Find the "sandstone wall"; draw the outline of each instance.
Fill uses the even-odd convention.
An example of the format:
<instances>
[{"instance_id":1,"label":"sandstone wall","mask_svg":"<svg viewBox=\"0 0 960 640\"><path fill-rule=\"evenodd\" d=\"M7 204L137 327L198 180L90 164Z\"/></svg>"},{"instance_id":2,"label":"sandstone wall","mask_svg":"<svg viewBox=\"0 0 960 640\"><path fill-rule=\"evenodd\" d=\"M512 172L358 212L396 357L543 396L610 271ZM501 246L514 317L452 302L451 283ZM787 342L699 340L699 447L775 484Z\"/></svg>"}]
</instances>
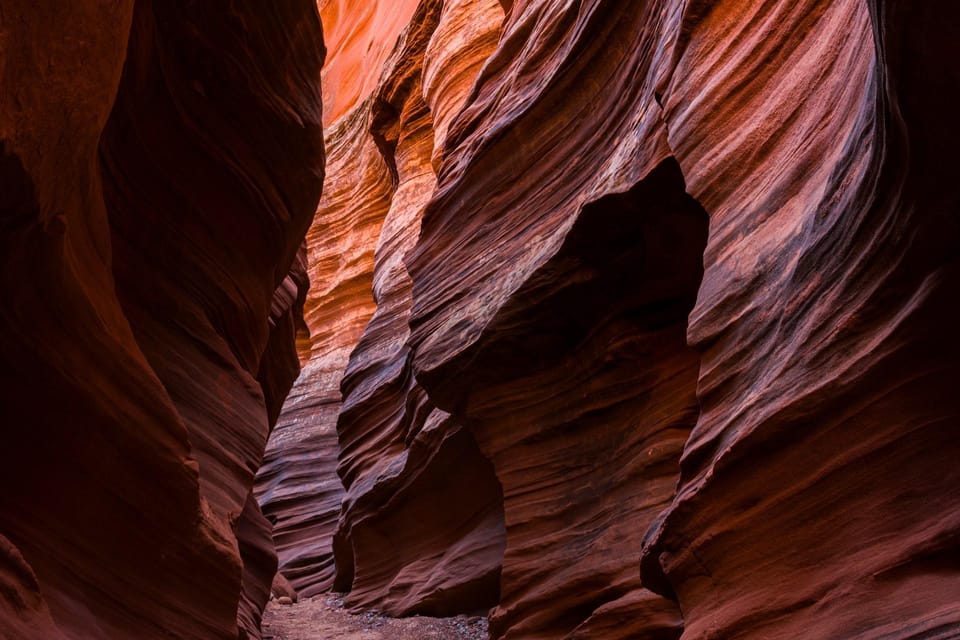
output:
<instances>
[{"instance_id":1,"label":"sandstone wall","mask_svg":"<svg viewBox=\"0 0 960 640\"><path fill-rule=\"evenodd\" d=\"M947 106L960 89L955 69L957 10L944 1L915 5L895 0L714 1L517 0L453 15L471 3L422 1L392 49L361 75L372 102L354 145L377 143L379 177L390 182L371 270L369 324L351 337L338 417L339 475L347 489L335 538L336 588L352 590L348 602L394 613L464 610L496 598L491 627L495 638L870 638L949 637L958 627L956 458L958 352L949 330L957 321L957 187L950 155L957 128ZM497 591L464 591L496 564L493 541L504 546Z\"/></svg>"},{"instance_id":2,"label":"sandstone wall","mask_svg":"<svg viewBox=\"0 0 960 640\"><path fill-rule=\"evenodd\" d=\"M0 354L5 462L0 467L1 594L0 633L4 638L216 638L259 637L259 616L277 563L265 524L250 493L275 412L297 372L291 327L305 279L294 261L319 197L323 173L319 76L324 54L316 7L308 2L226 7L195 3L140 0L132 2L5 3L0 13L0 144L2 148L0 212Z\"/></svg>"},{"instance_id":3,"label":"sandstone wall","mask_svg":"<svg viewBox=\"0 0 960 640\"><path fill-rule=\"evenodd\" d=\"M375 247L394 187L386 164L369 132L372 115L372 95L382 67L401 29L405 27L417 5L413 1L378 3L326 0L318 3L329 53L321 76L324 90L324 134L327 158L327 175L323 195L306 239L306 271L311 285L305 299L298 351L303 369L291 391L269 443L257 480L256 495L271 523L280 569L302 596L311 596L331 588L334 575L332 539L345 490L336 474L337 450L336 423L341 404L340 384L350 354L376 308L371 291Z\"/></svg>"}]
</instances>

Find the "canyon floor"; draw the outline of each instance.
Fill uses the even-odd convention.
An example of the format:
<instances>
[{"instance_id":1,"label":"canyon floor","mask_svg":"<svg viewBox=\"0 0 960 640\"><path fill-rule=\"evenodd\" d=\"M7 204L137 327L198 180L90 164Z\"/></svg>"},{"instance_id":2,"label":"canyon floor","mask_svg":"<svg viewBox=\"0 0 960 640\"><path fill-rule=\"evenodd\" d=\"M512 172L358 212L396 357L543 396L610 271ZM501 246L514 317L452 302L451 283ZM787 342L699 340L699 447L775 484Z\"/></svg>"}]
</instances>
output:
<instances>
[{"instance_id":1,"label":"canyon floor","mask_svg":"<svg viewBox=\"0 0 960 640\"><path fill-rule=\"evenodd\" d=\"M274 600L267 605L263 620L263 640L484 640L488 637L486 619L478 617L433 618L417 616L403 619L393 619L371 612L353 614L344 609L342 598L334 594L324 594L289 605L282 605Z\"/></svg>"}]
</instances>

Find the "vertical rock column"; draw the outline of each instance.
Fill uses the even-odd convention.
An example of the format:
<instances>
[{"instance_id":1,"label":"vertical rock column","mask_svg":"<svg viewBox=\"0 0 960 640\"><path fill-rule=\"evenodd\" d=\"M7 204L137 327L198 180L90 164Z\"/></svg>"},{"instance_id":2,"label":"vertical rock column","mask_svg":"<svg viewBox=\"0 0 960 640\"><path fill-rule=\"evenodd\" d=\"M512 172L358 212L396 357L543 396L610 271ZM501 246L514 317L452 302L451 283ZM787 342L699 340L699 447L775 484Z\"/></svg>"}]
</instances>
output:
<instances>
[{"instance_id":1,"label":"vertical rock column","mask_svg":"<svg viewBox=\"0 0 960 640\"><path fill-rule=\"evenodd\" d=\"M275 561L250 494L275 407L295 373L286 329L297 311L294 259L315 209L323 177L319 76L324 46L315 4L307 1L243 8L142 0L134 3L77 2L52 14L36 3L4 3L0 36L3 49L0 130L4 194L1 206L2 370L18 373L3 386L3 425L18 425L7 434L0 521L4 589L3 632L14 638L215 638L258 637L258 618Z\"/></svg>"},{"instance_id":2,"label":"vertical rock column","mask_svg":"<svg viewBox=\"0 0 960 640\"><path fill-rule=\"evenodd\" d=\"M402 259L416 241L421 213L436 188L435 165L441 163L447 123L459 112L486 57L495 46L503 11L490 0L422 1L388 62L374 104L371 132L398 184L377 245L373 289L378 307L351 357L343 385L345 399L338 423L341 451L339 471L348 491L336 538L337 588L350 591L347 603L357 607L373 607L396 616L417 613L442 615L485 611L497 603L504 537L502 494L489 461L481 454L470 432L432 404L413 376L408 324L412 301L412 284Z\"/></svg>"},{"instance_id":3,"label":"vertical rock column","mask_svg":"<svg viewBox=\"0 0 960 640\"><path fill-rule=\"evenodd\" d=\"M285 395L298 370L289 357L294 337L288 328L304 279L295 259L312 216L323 174L318 73L324 59L316 9L307 3L223 12L220 8L140 1L136 9L123 82L101 143L106 199L111 222L118 295L141 347L184 419L200 469L201 493L215 515L227 523L238 539L244 578L239 619L244 633L259 637L259 612L265 605L276 564L267 524L250 494L279 398ZM267 397L259 376L269 384Z\"/></svg>"},{"instance_id":4,"label":"vertical rock column","mask_svg":"<svg viewBox=\"0 0 960 640\"><path fill-rule=\"evenodd\" d=\"M281 571L303 595L311 596L332 586L334 570L331 544L344 492L336 473L337 455L336 422L341 403L340 384L350 354L376 307L371 294L374 249L394 188L389 171L369 132L372 98L384 61L417 4L410 0L400 3L375 3L350 0L331 0L319 3L329 52L323 72L325 137L328 181L307 239L306 271L311 285L304 304L304 321L298 350L303 369L290 394L271 437L257 480L256 495L271 523Z\"/></svg>"},{"instance_id":5,"label":"vertical rock column","mask_svg":"<svg viewBox=\"0 0 960 640\"><path fill-rule=\"evenodd\" d=\"M412 345L416 378L436 404L469 429L503 487L506 536L499 603L490 620L493 638L677 638L682 631L680 612L674 603L641 587L638 568L643 532L673 495L682 447L697 417L697 354L686 345L686 321L700 283L707 214L686 192L679 165L671 158L656 92L679 25L679 10L665 3L567 2L514 3L496 51L490 56L463 111L450 123L435 194L424 212L421 235L406 261L413 282Z\"/></svg>"}]
</instances>

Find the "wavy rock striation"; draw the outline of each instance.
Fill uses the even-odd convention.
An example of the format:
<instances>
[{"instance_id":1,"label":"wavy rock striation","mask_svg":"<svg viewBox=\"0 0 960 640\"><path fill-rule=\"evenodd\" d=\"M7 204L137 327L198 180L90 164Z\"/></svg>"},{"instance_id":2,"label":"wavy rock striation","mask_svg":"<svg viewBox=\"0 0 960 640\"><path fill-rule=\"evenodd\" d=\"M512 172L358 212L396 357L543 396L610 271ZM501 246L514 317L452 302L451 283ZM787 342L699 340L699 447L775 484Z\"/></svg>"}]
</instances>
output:
<instances>
[{"instance_id":1,"label":"wavy rock striation","mask_svg":"<svg viewBox=\"0 0 960 640\"><path fill-rule=\"evenodd\" d=\"M341 403L340 383L350 354L375 309L371 288L376 239L388 210L393 186L388 168L368 131L372 116L372 96L380 70L398 34L410 18L417 3L361 3L332 0L319 3L330 55L323 71L325 139L328 177L313 223L307 234L306 272L311 286L305 300L298 352L303 369L288 398L270 440L257 479L256 496L272 525L280 569L300 594L308 597L331 588L334 575L332 540L344 491L336 472L338 446L335 426Z\"/></svg>"},{"instance_id":2,"label":"wavy rock striation","mask_svg":"<svg viewBox=\"0 0 960 640\"><path fill-rule=\"evenodd\" d=\"M508 2L500 39L465 99L445 104L431 89L431 58L455 45L428 46L418 75L416 38L438 18L432 4L423 2L396 60L386 60L372 128L397 185L378 248L374 286L378 309L351 359L339 422L342 476L348 489L336 546L339 574L354 603L404 614L429 601L430 580L444 573L444 524L417 506L436 489L408 483L439 461L416 450L437 451L436 434L466 431L502 487L506 537L498 604L490 625L495 638L620 637L946 637L958 629L955 471L957 404L948 390L960 361L948 328L957 318L947 292L957 284L957 198L949 154L957 129L936 96L952 95L959 86L955 72L924 73L957 53L949 35L959 16L945 1L912 8L901 2L615 2ZM407 541L402 508L424 521L423 532ZM413 249L402 232L423 220ZM398 552L382 552L388 535L403 541Z\"/></svg>"},{"instance_id":3,"label":"wavy rock striation","mask_svg":"<svg viewBox=\"0 0 960 640\"><path fill-rule=\"evenodd\" d=\"M678 164L670 158L655 92L656 78L667 62L662 10L654 5L638 8L614 2L539 3L512 6L497 50L490 57L464 110L451 124L438 187L424 215L421 235L407 262L415 286L411 322L416 377L436 404L469 427L503 487L506 534L500 601L490 620L493 638L629 637L676 638L682 626L675 603L641 588L637 563L643 532L672 496L682 446L696 419L697 355L685 345L686 320L699 287L708 216L686 192Z\"/></svg>"},{"instance_id":4,"label":"wavy rock striation","mask_svg":"<svg viewBox=\"0 0 960 640\"><path fill-rule=\"evenodd\" d=\"M952 294L960 283L957 166L950 160L960 129L941 99L960 88L960 75L936 61L956 58L960 10L945 1L915 5L891 0L874 2L700 2L688 9L664 101L671 141L691 192L712 215L704 279L690 324L689 340L702 354L699 389L702 414L685 447L678 495L647 541L643 573L652 587L679 600L685 615L685 638L947 638L960 633L960 502L957 497L960 404L952 388L960 373L960 350L951 335L959 315Z\"/></svg>"},{"instance_id":5,"label":"wavy rock striation","mask_svg":"<svg viewBox=\"0 0 960 640\"><path fill-rule=\"evenodd\" d=\"M0 578L3 582L0 633L5 638L259 638L259 616L276 566L267 526L250 495L271 422L296 372L291 330L305 279L294 261L319 197L323 168L318 75L324 55L316 7L307 2L230 9L193 3L140 1L115 3L75 2L54 11L32 2L5 4L0 29L0 130L3 195L0 204L0 367L18 373L2 386L3 425L19 425L6 434L0 505Z\"/></svg>"},{"instance_id":6,"label":"wavy rock striation","mask_svg":"<svg viewBox=\"0 0 960 640\"><path fill-rule=\"evenodd\" d=\"M345 498L336 535L337 587L352 589L350 603L396 614L461 610L497 598L490 625L495 638L949 638L960 629L956 442L958 350L955 338L958 237L955 123L948 106L960 83L953 67L959 12L944 0L909 6L904 0L698 1L528 0L501 2L503 25L493 3L423 1L394 49L377 45L364 72L327 75L348 96L368 96L351 131L337 130L377 166L357 183L382 184L375 261L363 263L375 301L342 342L336 377L355 342L336 415ZM379 5L337 5L351 51L389 22L388 42L404 23L379 15ZM498 544L504 544L498 592L471 588L494 574ZM501 498L505 539L497 526Z\"/></svg>"},{"instance_id":7,"label":"wavy rock striation","mask_svg":"<svg viewBox=\"0 0 960 640\"><path fill-rule=\"evenodd\" d=\"M392 615L424 614L448 615L486 610L497 603L504 535L502 493L491 466L468 431L433 406L412 375L411 351L406 345L412 297L411 280L401 259L418 238L420 216L437 183L433 165L441 156L445 128L435 129L432 114L460 108L480 65L494 46L502 13L496 2L465 0L457 2L422 1L390 58L374 100L371 132L397 184L377 245L373 287L377 309L352 355L342 386L345 398L338 422L340 453L339 473L347 490L335 543L337 574L335 588L351 591L346 603L357 608L374 607Z\"/></svg>"},{"instance_id":8,"label":"wavy rock striation","mask_svg":"<svg viewBox=\"0 0 960 640\"><path fill-rule=\"evenodd\" d=\"M76 1L58 7L10 0L0 11L0 418L6 427L0 491L0 638L18 640L259 638L260 614L280 569L302 596L343 588L350 606L398 615L489 612L494 640L625 639L951 638L960 634L960 483L958 310L960 178L955 160L960 10L945 0L444 0L206 3L177 0ZM332 52L323 73L320 16Z\"/></svg>"}]
</instances>

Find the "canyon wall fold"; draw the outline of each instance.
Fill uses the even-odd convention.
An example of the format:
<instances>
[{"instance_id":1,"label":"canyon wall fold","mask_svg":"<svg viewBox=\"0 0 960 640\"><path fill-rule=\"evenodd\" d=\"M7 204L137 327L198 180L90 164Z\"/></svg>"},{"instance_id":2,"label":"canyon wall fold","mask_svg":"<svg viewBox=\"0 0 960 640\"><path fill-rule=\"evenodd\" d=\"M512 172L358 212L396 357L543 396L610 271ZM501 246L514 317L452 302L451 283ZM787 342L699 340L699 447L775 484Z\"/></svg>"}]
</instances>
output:
<instances>
[{"instance_id":1,"label":"canyon wall fold","mask_svg":"<svg viewBox=\"0 0 960 640\"><path fill-rule=\"evenodd\" d=\"M433 164L440 154L428 105L443 103L448 120L462 103L483 60L495 44L502 11L495 1L356 5L329 3L320 6L331 54L324 72L329 180L307 243L311 288L304 313L311 337L300 354L305 364L272 436L258 481L258 497L268 517L272 518L281 571L303 595L310 596L331 587L352 592L347 602L354 607L375 606L395 615L417 612L441 614L486 610L497 601L503 532L500 490L491 468L467 432L434 409L413 379L405 343L411 286L401 258L417 237L419 215L435 184Z\"/></svg>"},{"instance_id":2,"label":"canyon wall fold","mask_svg":"<svg viewBox=\"0 0 960 640\"><path fill-rule=\"evenodd\" d=\"M956 68L939 62L956 58L960 10L946 1L915 5L894 2L704 3L689 7L664 102L671 141L691 192L712 215L703 282L690 323L689 340L702 354L699 388L701 416L685 447L678 493L645 547L645 574L653 587L678 599L684 612L686 638L947 638L960 633L960 503L956 489L960 406L953 388L960 377L958 343L951 334L958 318L958 191L952 150L960 129L942 101L960 88Z\"/></svg>"},{"instance_id":3,"label":"canyon wall fold","mask_svg":"<svg viewBox=\"0 0 960 640\"><path fill-rule=\"evenodd\" d=\"M370 134L372 96L381 67L417 5L412 0L396 3L355 3L342 0L326 0L319 3L329 55L321 76L324 89L324 131L328 175L312 226L307 232L306 272L311 284L305 302L298 352L303 368L279 417L257 477L255 494L267 518L273 523L273 535L281 571L302 596L311 596L331 588L334 575L332 543L344 490L336 473L337 451L336 423L341 403L340 383L350 354L376 307L371 292L375 243L390 204L392 185L389 171Z\"/></svg>"},{"instance_id":4,"label":"canyon wall fold","mask_svg":"<svg viewBox=\"0 0 960 640\"><path fill-rule=\"evenodd\" d=\"M297 370L292 328L307 281L295 259L319 198L323 172L319 75L325 51L316 6L306 1L267 7L139 0L135 2L76 2L54 8L23 2L5 3L0 13L0 138L3 193L0 203L0 329L5 463L0 472L5 489L0 500L1 636L5 638L259 638L259 618L276 566L269 529L250 493L269 430Z\"/></svg>"},{"instance_id":5,"label":"canyon wall fold","mask_svg":"<svg viewBox=\"0 0 960 640\"><path fill-rule=\"evenodd\" d=\"M493 638L947 638L960 632L957 497L957 403L949 389L960 379L955 338L958 237L956 178L951 155L958 129L946 106L960 90L955 68L958 11L943 0L914 7L900 1L536 0L484 2L425 0L385 17L382 3L332 3L347 64L324 76L337 118L357 118L349 131L338 121L326 129L329 145L352 146L354 184L377 185L376 230L365 236L363 274L364 313L344 332L325 321L339 352L330 380L319 386L304 379L292 408L329 396L322 420L327 437L305 487L334 485L334 454L343 503L302 492L289 512L324 520L310 540L324 548L323 584L350 591L347 603L394 614L448 613L489 606ZM313 279L333 287L345 273L325 266ZM358 47L371 40L379 44L359 63ZM345 211L363 199L343 192ZM272 466L282 469L285 453L278 447Z\"/></svg>"},{"instance_id":6,"label":"canyon wall fold","mask_svg":"<svg viewBox=\"0 0 960 640\"><path fill-rule=\"evenodd\" d=\"M682 627L676 604L641 587L637 560L644 530L671 498L684 439L696 420L697 355L685 345L686 318L696 298L707 226L707 214L686 193L678 164L670 158L654 85L667 60L661 7L608 2L515 4L467 106L452 123L438 187L424 214L420 240L406 259L414 283L411 342L416 376L434 402L469 427L503 487L506 537L499 604L491 616L492 638L633 637L676 638Z\"/></svg>"},{"instance_id":7,"label":"canyon wall fold","mask_svg":"<svg viewBox=\"0 0 960 640\"><path fill-rule=\"evenodd\" d=\"M457 2L421 2L388 61L373 102L370 132L396 182L377 245L372 289L378 306L350 358L343 382L344 403L337 423L340 447L339 472L347 491L335 540L336 588L351 591L346 601L355 608L374 607L396 616L417 613L440 615L485 611L497 603L504 533L501 490L489 461L483 457L470 433L434 406L413 378L407 328L412 301L411 281L401 258L415 243L421 214L436 185L434 165L443 143L443 129L435 130L431 114L460 107L472 84L472 78L495 43L502 11L495 2L474 0Z\"/></svg>"}]
</instances>

